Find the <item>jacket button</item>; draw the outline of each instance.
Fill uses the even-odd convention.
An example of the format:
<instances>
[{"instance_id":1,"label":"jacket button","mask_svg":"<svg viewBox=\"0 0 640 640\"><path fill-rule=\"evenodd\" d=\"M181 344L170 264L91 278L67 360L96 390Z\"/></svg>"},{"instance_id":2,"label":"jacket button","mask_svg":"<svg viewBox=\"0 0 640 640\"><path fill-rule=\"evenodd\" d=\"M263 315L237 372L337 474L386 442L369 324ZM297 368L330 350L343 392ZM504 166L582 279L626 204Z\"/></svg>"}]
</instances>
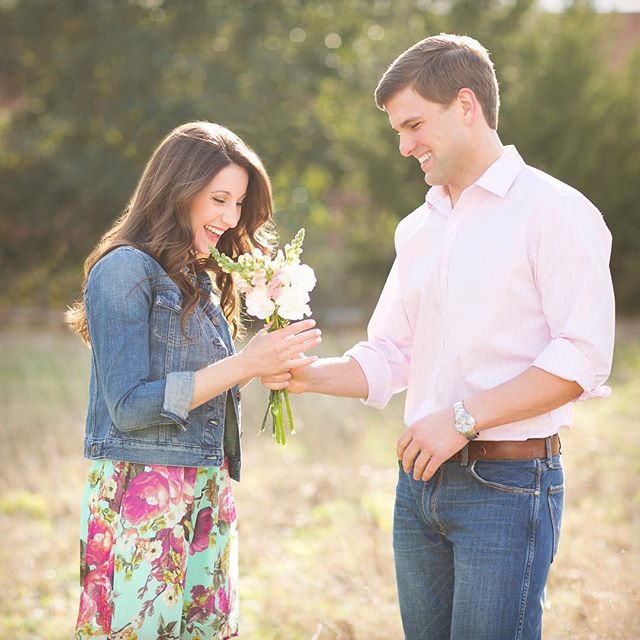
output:
<instances>
[{"instance_id":1,"label":"jacket button","mask_svg":"<svg viewBox=\"0 0 640 640\"><path fill-rule=\"evenodd\" d=\"M238 390L236 393L236 400L240 401L241 397L241 392Z\"/></svg>"},{"instance_id":2,"label":"jacket button","mask_svg":"<svg viewBox=\"0 0 640 640\"><path fill-rule=\"evenodd\" d=\"M90 448L90 454L93 455L97 455L98 451L98 448L96 444L92 444Z\"/></svg>"}]
</instances>

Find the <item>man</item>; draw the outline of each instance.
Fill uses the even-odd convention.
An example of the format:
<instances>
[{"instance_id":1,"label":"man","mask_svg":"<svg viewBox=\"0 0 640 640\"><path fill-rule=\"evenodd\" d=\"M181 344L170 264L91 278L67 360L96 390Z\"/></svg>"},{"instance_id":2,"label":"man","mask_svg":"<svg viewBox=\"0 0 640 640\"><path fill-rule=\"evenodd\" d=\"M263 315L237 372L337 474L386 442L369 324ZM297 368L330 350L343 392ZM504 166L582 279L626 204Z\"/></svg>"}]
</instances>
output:
<instances>
[{"instance_id":1,"label":"man","mask_svg":"<svg viewBox=\"0 0 640 640\"><path fill-rule=\"evenodd\" d=\"M407 429L398 442L399 473L394 518L394 551L402 622L407 640L496 640L541 638L543 588L557 548L563 502L563 474L557 432L571 423L571 401L610 393L603 383L609 375L613 350L614 300L608 265L612 238L596 208L576 190L525 164L513 146L503 146L497 133L499 99L494 67L485 48L472 38L444 34L418 42L392 63L376 88L376 101L398 133L401 155L417 159L430 188L425 203L399 223L395 236L396 258L368 328L368 340L353 347L343 357L322 359L303 369L264 381L269 387L363 398L371 406L384 407L394 393L407 389L405 416Z\"/></svg>"}]
</instances>

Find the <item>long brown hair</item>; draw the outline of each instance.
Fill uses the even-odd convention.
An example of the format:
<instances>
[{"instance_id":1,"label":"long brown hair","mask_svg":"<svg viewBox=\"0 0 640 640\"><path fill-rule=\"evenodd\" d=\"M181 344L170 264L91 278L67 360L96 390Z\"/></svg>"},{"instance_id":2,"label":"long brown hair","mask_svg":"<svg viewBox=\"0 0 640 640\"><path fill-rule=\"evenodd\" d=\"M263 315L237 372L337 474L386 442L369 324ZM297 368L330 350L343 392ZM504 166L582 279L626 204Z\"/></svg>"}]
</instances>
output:
<instances>
[{"instance_id":1,"label":"long brown hair","mask_svg":"<svg viewBox=\"0 0 640 640\"><path fill-rule=\"evenodd\" d=\"M273 206L270 180L260 159L238 136L220 125L207 122L191 122L177 127L161 143L150 158L128 205L121 216L103 236L84 262L83 291L92 267L105 255L119 246L128 245L144 251L157 261L177 285L183 297L183 322L193 310L202 294L185 267L194 274L205 270L212 273L224 314L231 324L234 338L240 330L240 299L231 276L222 272L211 257L197 259L192 252L193 236L189 216L191 201L224 167L234 164L246 169L249 175L248 187L237 226L222 235L217 245L218 250L234 258L255 248L267 253L271 252L273 244L272 220ZM84 302L81 298L67 312L65 321L74 330L78 332L87 344L90 340Z\"/></svg>"}]
</instances>

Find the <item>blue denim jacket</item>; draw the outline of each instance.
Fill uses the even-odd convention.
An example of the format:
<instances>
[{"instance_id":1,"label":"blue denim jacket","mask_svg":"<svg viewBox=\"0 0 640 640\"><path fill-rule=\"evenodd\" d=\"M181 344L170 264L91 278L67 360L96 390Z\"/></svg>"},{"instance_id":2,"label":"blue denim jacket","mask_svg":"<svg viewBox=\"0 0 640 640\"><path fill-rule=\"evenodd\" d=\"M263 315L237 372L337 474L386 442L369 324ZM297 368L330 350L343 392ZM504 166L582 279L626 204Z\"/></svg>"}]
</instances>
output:
<instances>
[{"instance_id":1,"label":"blue denim jacket","mask_svg":"<svg viewBox=\"0 0 640 640\"><path fill-rule=\"evenodd\" d=\"M130 246L116 248L99 260L90 272L84 294L92 353L92 360L84 453L90 459L106 458L140 463L185 466L220 466L226 454L229 461L231 477L239 481L241 461L240 438L240 390L236 386L190 411L194 384L194 372L235 353L227 322L215 297L211 295L205 304L198 305L188 318L184 334L181 329L181 297L179 289L159 264L147 254ZM211 291L211 282L206 274L200 274L197 281Z\"/></svg>"}]
</instances>

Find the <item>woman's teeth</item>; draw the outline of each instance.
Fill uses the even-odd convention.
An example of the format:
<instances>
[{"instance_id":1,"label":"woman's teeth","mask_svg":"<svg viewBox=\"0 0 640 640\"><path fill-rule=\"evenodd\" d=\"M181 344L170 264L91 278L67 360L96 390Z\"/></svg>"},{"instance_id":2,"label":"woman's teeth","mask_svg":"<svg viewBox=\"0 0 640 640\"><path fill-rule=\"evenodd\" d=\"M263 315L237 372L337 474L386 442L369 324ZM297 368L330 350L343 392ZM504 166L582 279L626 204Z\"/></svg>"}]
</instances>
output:
<instances>
[{"instance_id":1,"label":"woman's teeth","mask_svg":"<svg viewBox=\"0 0 640 640\"><path fill-rule=\"evenodd\" d=\"M220 236L224 233L224 230L219 229L214 227L210 225L204 225L205 230L206 230L213 235Z\"/></svg>"}]
</instances>

